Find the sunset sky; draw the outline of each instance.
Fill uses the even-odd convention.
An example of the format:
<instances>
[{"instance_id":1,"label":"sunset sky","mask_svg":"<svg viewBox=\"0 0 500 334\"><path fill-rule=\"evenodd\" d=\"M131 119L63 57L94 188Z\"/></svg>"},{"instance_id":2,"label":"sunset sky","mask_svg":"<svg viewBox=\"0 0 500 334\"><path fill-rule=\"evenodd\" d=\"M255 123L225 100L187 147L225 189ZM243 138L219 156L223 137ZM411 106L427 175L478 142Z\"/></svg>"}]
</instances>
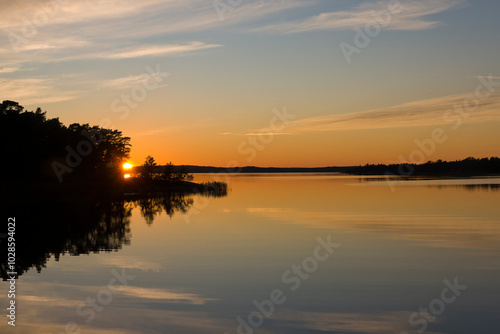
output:
<instances>
[{"instance_id":1,"label":"sunset sky","mask_svg":"<svg viewBox=\"0 0 500 334\"><path fill-rule=\"evenodd\" d=\"M0 0L0 100L14 100L30 110L40 107L67 125L76 122L119 129L132 138L132 161L139 165L149 153L160 163L225 166L232 161L242 165L269 166L334 166L407 161L416 162L441 159L452 160L468 157L500 156L500 19L500 2L489 0L423 0L419 1L295 0L182 0L84 0L80 1L58 0Z\"/></svg>"}]
</instances>

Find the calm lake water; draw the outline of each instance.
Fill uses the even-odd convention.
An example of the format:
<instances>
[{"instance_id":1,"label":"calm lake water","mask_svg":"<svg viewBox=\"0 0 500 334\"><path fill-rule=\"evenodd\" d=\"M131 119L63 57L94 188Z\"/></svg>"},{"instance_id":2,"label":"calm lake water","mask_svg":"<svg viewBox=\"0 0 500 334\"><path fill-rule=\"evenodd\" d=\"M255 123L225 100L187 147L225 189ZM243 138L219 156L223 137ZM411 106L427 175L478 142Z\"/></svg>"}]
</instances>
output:
<instances>
[{"instance_id":1,"label":"calm lake water","mask_svg":"<svg viewBox=\"0 0 500 334\"><path fill-rule=\"evenodd\" d=\"M49 221L39 221L40 230L30 236L18 232L17 239L29 238L29 243L16 245L25 269L31 268L18 278L16 288L16 328L9 326L4 316L0 327L1 333L230 333L498 333L500 325L500 178L388 182L375 177L364 178L331 174L309 175L260 175L229 175L230 192L227 197L215 198L196 196L146 200L93 206L99 213L94 216L81 202L53 219L63 222L52 228ZM0 305L6 314L8 281L0 282ZM73 220L91 221L88 226L71 225ZM196 180L210 180L208 175L197 175ZM16 217L17 227L23 225L22 217ZM77 256L59 254L57 262L54 254L67 252Z\"/></svg>"}]
</instances>

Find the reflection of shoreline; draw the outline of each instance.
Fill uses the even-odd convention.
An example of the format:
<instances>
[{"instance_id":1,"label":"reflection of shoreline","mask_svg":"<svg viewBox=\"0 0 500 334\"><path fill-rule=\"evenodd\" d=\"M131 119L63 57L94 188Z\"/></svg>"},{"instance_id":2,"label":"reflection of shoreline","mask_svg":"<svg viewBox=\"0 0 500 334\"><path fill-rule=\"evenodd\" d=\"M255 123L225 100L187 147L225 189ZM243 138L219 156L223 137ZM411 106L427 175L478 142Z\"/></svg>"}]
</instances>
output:
<instances>
[{"instance_id":1,"label":"reflection of shoreline","mask_svg":"<svg viewBox=\"0 0 500 334\"><path fill-rule=\"evenodd\" d=\"M3 195L3 207L7 208L9 217L15 217L17 225L16 252L16 270L9 270L7 266L7 247L0 247L0 274L5 281L8 277L7 272L14 271L21 275L34 267L40 273L52 256L58 262L61 255L78 256L82 254L117 251L123 246L131 243L130 219L133 208L139 208L142 216L147 224L151 224L158 215L165 213L171 217L176 213L186 213L192 207L194 194L170 193L138 194L128 196L110 197L96 192L93 197L88 194L77 196L77 194L54 194L50 196L15 196L10 199ZM206 196L217 196L209 192ZM223 196L228 193L216 195Z\"/></svg>"},{"instance_id":2,"label":"reflection of shoreline","mask_svg":"<svg viewBox=\"0 0 500 334\"><path fill-rule=\"evenodd\" d=\"M21 180L6 180L2 186L2 190L0 193L0 198L4 199L21 198L28 196L45 198L52 197L56 200L61 196L75 198L85 198L102 199L119 198L126 194L140 194L144 195L168 193L197 194L208 195L213 197L226 196L228 191L228 185L223 182L206 182L198 183L186 181L150 180L132 177L126 180L122 178L108 182L66 182L62 183L44 182L29 182Z\"/></svg>"},{"instance_id":3,"label":"reflection of shoreline","mask_svg":"<svg viewBox=\"0 0 500 334\"><path fill-rule=\"evenodd\" d=\"M474 192L475 191L480 191L495 192L500 191L500 184L459 184L453 185L430 185L427 187L441 189L450 188L463 189Z\"/></svg>"},{"instance_id":4,"label":"reflection of shoreline","mask_svg":"<svg viewBox=\"0 0 500 334\"><path fill-rule=\"evenodd\" d=\"M488 191L495 192L500 190L500 178L497 177L493 178L483 177L485 178L391 178L378 177L376 178L359 178L357 183L350 183L349 186L381 186L386 187L390 184L390 187L406 187L408 186L436 188L440 189L451 188L462 189L472 191Z\"/></svg>"}]
</instances>

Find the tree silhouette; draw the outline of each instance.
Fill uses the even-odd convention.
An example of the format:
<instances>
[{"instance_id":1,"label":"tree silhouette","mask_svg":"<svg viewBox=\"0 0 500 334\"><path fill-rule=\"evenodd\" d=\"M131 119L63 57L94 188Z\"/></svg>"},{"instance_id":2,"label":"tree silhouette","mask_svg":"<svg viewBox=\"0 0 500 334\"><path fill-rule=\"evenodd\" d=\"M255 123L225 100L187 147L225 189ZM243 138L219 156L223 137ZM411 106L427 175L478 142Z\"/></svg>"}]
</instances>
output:
<instances>
[{"instance_id":1,"label":"tree silhouette","mask_svg":"<svg viewBox=\"0 0 500 334\"><path fill-rule=\"evenodd\" d=\"M152 180L154 178L155 170L157 166L157 164L152 156L148 155L145 159L145 161L143 165L142 166L142 170L141 175L143 178Z\"/></svg>"},{"instance_id":2,"label":"tree silhouette","mask_svg":"<svg viewBox=\"0 0 500 334\"><path fill-rule=\"evenodd\" d=\"M164 166L161 177L165 180L170 182L187 181L191 181L194 179L193 175L188 173L184 166L178 167L174 166L174 165L171 161Z\"/></svg>"},{"instance_id":3,"label":"tree silhouette","mask_svg":"<svg viewBox=\"0 0 500 334\"><path fill-rule=\"evenodd\" d=\"M10 180L15 182L41 180L65 180L69 179L88 180L107 180L117 177L122 161L128 158L130 150L130 138L123 136L122 131L75 123L65 127L58 118L46 119L46 113L39 108L35 111L27 111L17 102L7 100L0 103L0 156L8 162L0 165L0 171L4 176L8 175Z\"/></svg>"},{"instance_id":4,"label":"tree silhouette","mask_svg":"<svg viewBox=\"0 0 500 334\"><path fill-rule=\"evenodd\" d=\"M500 158L496 157L478 159L469 157L463 160L451 161L444 161L440 159L434 162L432 160L422 164L396 164L386 165L382 164L374 165L367 164L364 166L353 167L346 170L347 173L355 174L374 175L385 175L390 174L394 175L409 176L424 175L451 176L498 175L500 174Z\"/></svg>"}]
</instances>

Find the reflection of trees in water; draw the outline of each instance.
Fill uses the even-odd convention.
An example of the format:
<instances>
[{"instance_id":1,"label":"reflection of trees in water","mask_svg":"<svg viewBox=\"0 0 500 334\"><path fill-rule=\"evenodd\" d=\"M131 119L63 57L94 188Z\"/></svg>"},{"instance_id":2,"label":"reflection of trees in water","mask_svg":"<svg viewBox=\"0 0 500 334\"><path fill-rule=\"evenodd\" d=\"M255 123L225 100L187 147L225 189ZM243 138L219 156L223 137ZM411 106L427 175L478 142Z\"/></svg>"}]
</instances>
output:
<instances>
[{"instance_id":1,"label":"reflection of trees in water","mask_svg":"<svg viewBox=\"0 0 500 334\"><path fill-rule=\"evenodd\" d=\"M68 254L74 256L93 253L117 251L124 245L129 245L131 241L130 220L132 209L139 207L142 215L148 224L152 224L155 218L163 212L172 218L176 212L186 213L194 202L191 195L175 194L167 193L163 194L129 196L111 200L89 200L92 196L66 198L59 196L49 198L41 196L23 201L12 202L7 198L2 198L2 207L8 208L8 214L4 217L16 217L16 267L13 271L20 275L35 267L39 273L52 256L57 262L61 255ZM6 239L2 239L0 245L0 274L4 279L8 278L7 272L12 271L8 269ZM7 224L2 224L0 233L6 233Z\"/></svg>"},{"instance_id":2,"label":"reflection of trees in water","mask_svg":"<svg viewBox=\"0 0 500 334\"><path fill-rule=\"evenodd\" d=\"M59 197L55 198L45 199L40 198L32 199L21 202L9 203L9 216L16 217L16 232L15 236L16 248L16 266L15 271L19 276L34 266L39 273L46 265L47 261L53 256L55 261L59 261L61 255L68 254L75 256L92 253L116 251L121 248L123 244L130 244L130 226L131 206L122 201L112 201L92 202L86 198L78 198L64 199ZM0 272L3 278L7 277L8 268L6 248L3 241L0 247L0 255L2 259L0 263Z\"/></svg>"},{"instance_id":3,"label":"reflection of trees in water","mask_svg":"<svg viewBox=\"0 0 500 334\"><path fill-rule=\"evenodd\" d=\"M131 201L135 207L139 207L142 215L148 224L152 224L155 218L164 212L171 217L177 212L186 213L193 204L194 202L192 193L188 195L177 193L165 193L161 194L154 194L142 195L138 194L126 197ZM214 198L223 197L228 195L228 187L226 183L222 182L207 182L200 184L200 188L195 193L205 197Z\"/></svg>"},{"instance_id":4,"label":"reflection of trees in water","mask_svg":"<svg viewBox=\"0 0 500 334\"><path fill-rule=\"evenodd\" d=\"M456 189L465 190L473 192L477 191L492 192L500 191L500 184L491 184L485 183L483 184L480 183L476 184L429 184L425 186L432 188L436 188L440 190L452 188ZM448 181L453 180L461 180L459 179L451 179L453 178L443 179L428 178L418 177L408 177L410 178L396 177L392 178L392 177L387 178L383 177L377 177L363 178L361 177L357 179L359 183L364 183L379 182L383 181L387 182L408 181L408 182L415 181L425 181L444 180Z\"/></svg>"},{"instance_id":5,"label":"reflection of trees in water","mask_svg":"<svg viewBox=\"0 0 500 334\"><path fill-rule=\"evenodd\" d=\"M440 189L440 190L448 188L462 189L473 192L496 192L500 191L500 184L458 184L456 185L436 185L430 186L428 187L436 188Z\"/></svg>"},{"instance_id":6,"label":"reflection of trees in water","mask_svg":"<svg viewBox=\"0 0 500 334\"><path fill-rule=\"evenodd\" d=\"M194 200L192 198L182 194L163 194L161 195L143 196L133 199L131 203L132 203L134 207L139 207L142 215L148 224L152 224L155 218L164 211L170 218L177 212L186 213L193 204Z\"/></svg>"},{"instance_id":7,"label":"reflection of trees in water","mask_svg":"<svg viewBox=\"0 0 500 334\"><path fill-rule=\"evenodd\" d=\"M74 224L63 224L63 226L70 229L67 235L68 237L63 246L62 252L54 254L57 261L60 253L67 253L74 256L82 254L97 253L101 251L109 252L120 249L124 243L126 245L130 244L130 223L129 219L132 207L124 200L109 202L101 202L97 203L90 208L91 217L80 223ZM74 212L73 215L81 213Z\"/></svg>"}]
</instances>

